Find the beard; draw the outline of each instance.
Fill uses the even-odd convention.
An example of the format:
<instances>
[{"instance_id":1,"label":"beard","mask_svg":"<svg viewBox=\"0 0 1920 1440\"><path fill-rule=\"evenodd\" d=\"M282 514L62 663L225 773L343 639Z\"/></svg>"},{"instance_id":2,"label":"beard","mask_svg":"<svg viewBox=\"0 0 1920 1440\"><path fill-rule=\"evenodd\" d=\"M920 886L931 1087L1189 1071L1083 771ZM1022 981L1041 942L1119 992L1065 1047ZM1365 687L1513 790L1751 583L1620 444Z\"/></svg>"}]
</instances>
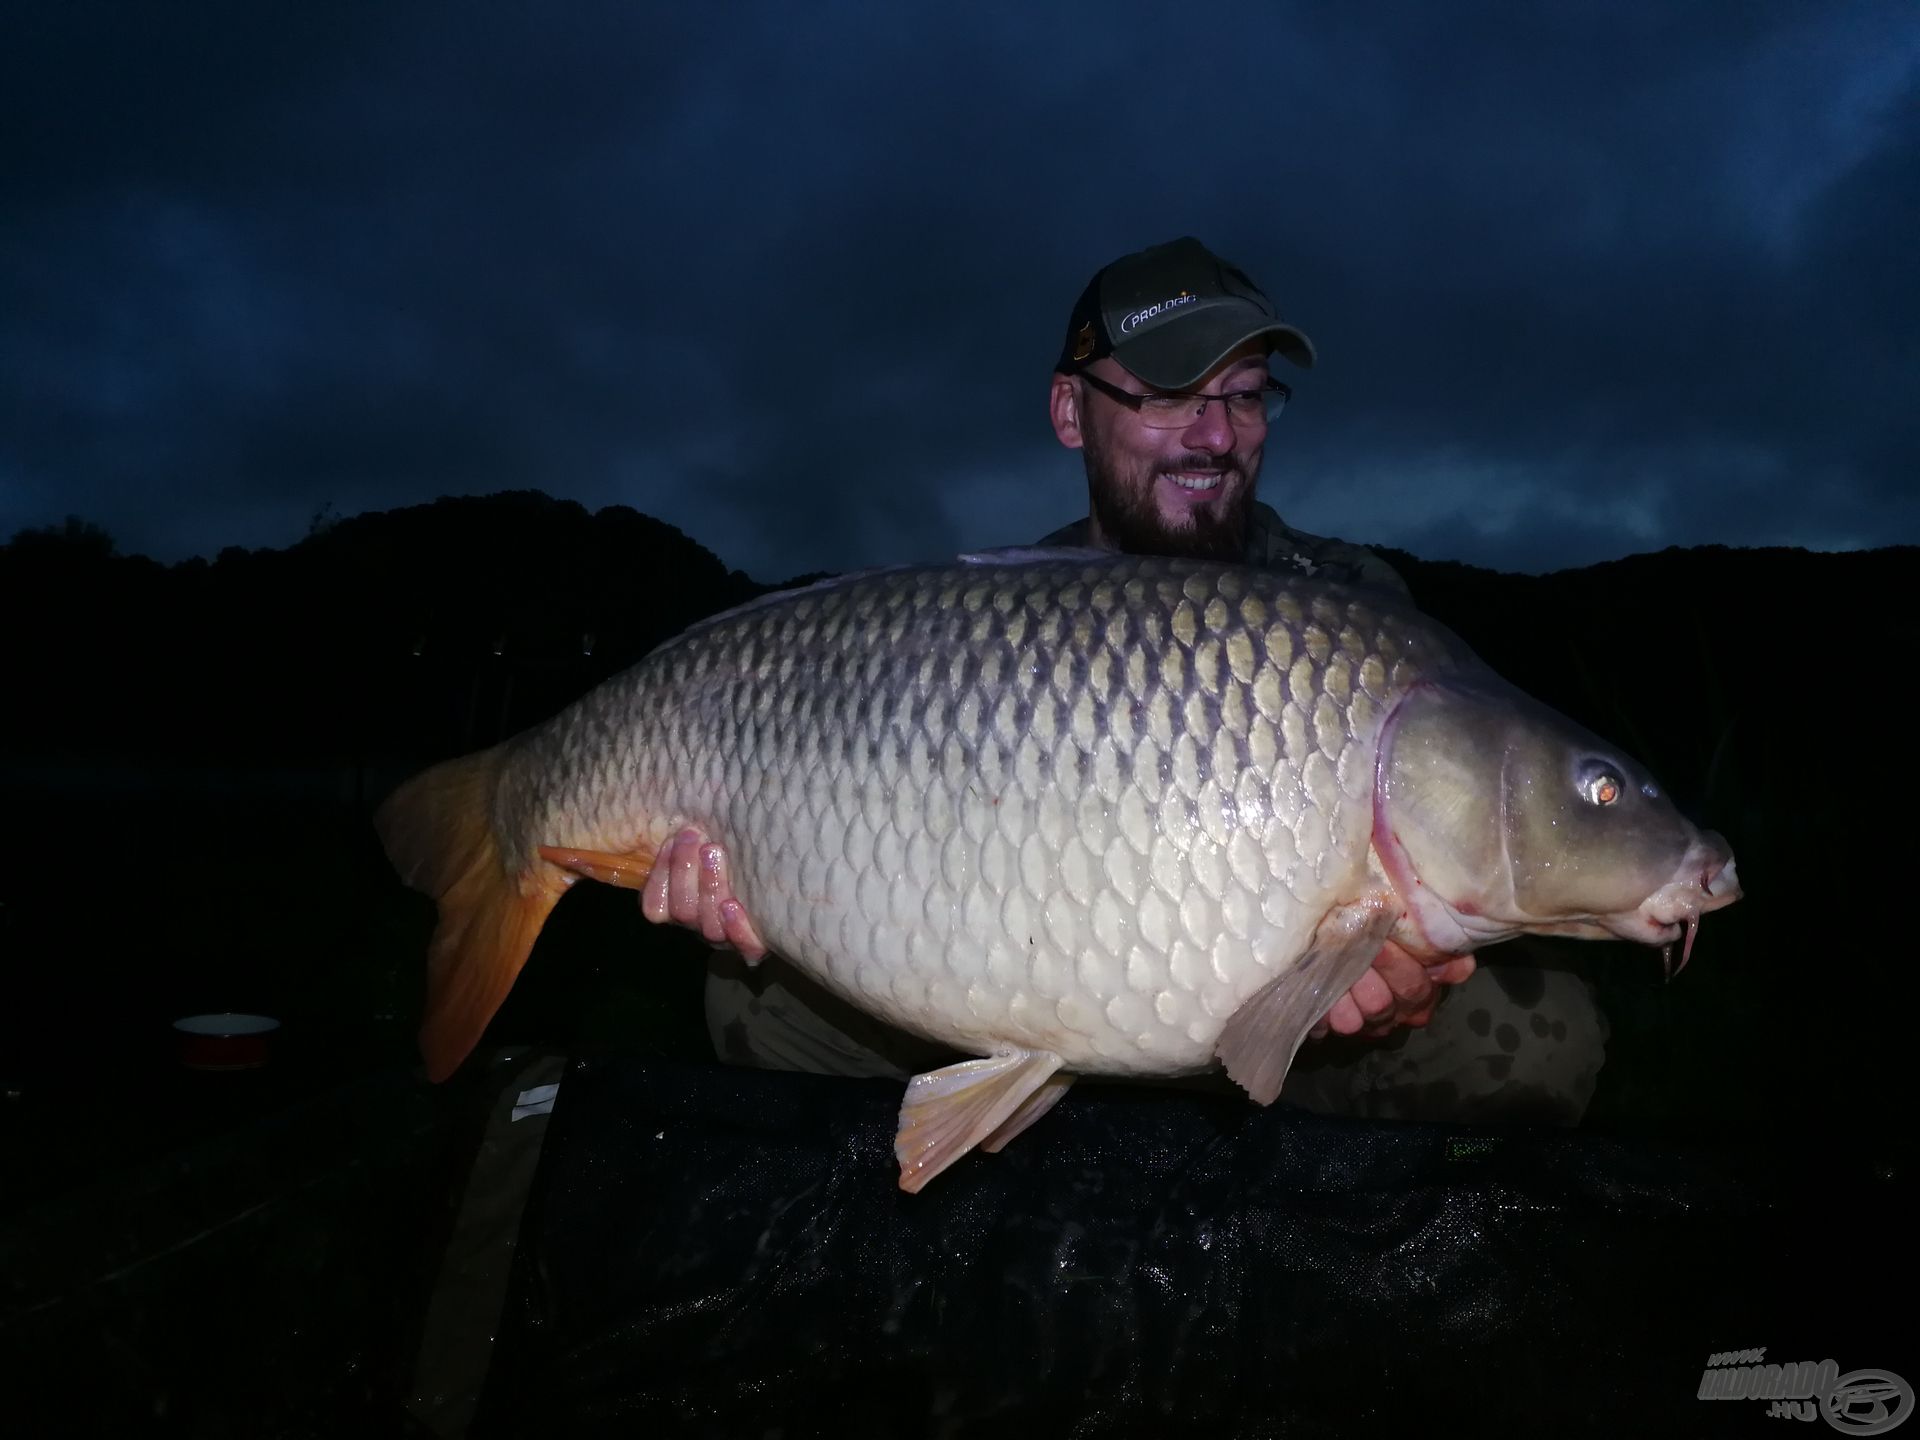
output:
<instances>
[{"instance_id":1,"label":"beard","mask_svg":"<svg viewBox=\"0 0 1920 1440\"><path fill-rule=\"evenodd\" d=\"M1161 475L1182 471L1212 471L1219 467L1219 457L1199 453L1156 468L1145 486L1136 488L1116 483L1090 446L1083 453L1088 475L1091 511L1102 533L1122 552L1238 563L1246 559L1255 494L1236 462L1229 460L1222 476L1225 481L1240 475L1243 482L1234 498L1218 511L1194 511L1191 526L1176 528L1166 525L1153 499L1153 484Z\"/></svg>"}]
</instances>

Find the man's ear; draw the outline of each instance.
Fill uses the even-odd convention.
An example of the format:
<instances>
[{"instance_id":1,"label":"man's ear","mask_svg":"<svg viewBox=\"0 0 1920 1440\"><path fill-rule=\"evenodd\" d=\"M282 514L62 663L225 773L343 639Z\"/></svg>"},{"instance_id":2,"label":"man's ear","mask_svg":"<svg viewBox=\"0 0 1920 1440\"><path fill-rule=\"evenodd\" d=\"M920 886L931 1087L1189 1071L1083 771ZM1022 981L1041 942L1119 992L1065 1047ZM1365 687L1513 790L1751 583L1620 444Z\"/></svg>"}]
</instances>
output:
<instances>
[{"instance_id":1,"label":"man's ear","mask_svg":"<svg viewBox=\"0 0 1920 1440\"><path fill-rule=\"evenodd\" d=\"M1073 378L1057 372L1053 378L1050 391L1050 418L1057 437L1062 445L1072 449L1082 448L1084 442L1080 414L1083 391Z\"/></svg>"}]
</instances>

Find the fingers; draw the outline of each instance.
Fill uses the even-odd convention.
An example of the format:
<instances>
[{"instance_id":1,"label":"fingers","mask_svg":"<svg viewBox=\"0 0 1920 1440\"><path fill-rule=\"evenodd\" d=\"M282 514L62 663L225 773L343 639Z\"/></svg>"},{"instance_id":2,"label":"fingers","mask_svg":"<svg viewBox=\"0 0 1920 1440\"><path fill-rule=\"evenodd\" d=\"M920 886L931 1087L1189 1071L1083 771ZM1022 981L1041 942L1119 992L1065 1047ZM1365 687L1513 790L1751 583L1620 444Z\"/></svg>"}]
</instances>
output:
<instances>
[{"instance_id":1,"label":"fingers","mask_svg":"<svg viewBox=\"0 0 1920 1440\"><path fill-rule=\"evenodd\" d=\"M1376 957L1370 974L1380 977L1392 993L1398 1006L1416 1008L1429 1002L1434 994L1434 983L1424 964L1395 942L1386 942Z\"/></svg>"},{"instance_id":2,"label":"fingers","mask_svg":"<svg viewBox=\"0 0 1920 1440\"><path fill-rule=\"evenodd\" d=\"M1334 1033L1348 1036L1357 1033L1364 1027L1365 1020L1351 990L1338 999L1323 1018L1322 1024Z\"/></svg>"},{"instance_id":3,"label":"fingers","mask_svg":"<svg viewBox=\"0 0 1920 1440\"><path fill-rule=\"evenodd\" d=\"M1436 982L1425 965L1398 945L1389 942L1376 958L1371 973L1378 976L1392 993L1394 1003L1387 1013L1369 1017L1373 1028L1369 1033L1386 1033L1396 1026L1422 1027L1429 1021L1439 994Z\"/></svg>"},{"instance_id":4,"label":"fingers","mask_svg":"<svg viewBox=\"0 0 1920 1440\"><path fill-rule=\"evenodd\" d=\"M653 923L663 923L679 917L671 916L670 907L669 882L672 872L673 849L694 832L684 829L669 845L657 853L641 896L641 906L644 917Z\"/></svg>"},{"instance_id":5,"label":"fingers","mask_svg":"<svg viewBox=\"0 0 1920 1440\"><path fill-rule=\"evenodd\" d=\"M700 858L706 837L696 829L689 827L681 830L657 852L641 900L642 912L648 920L658 923L669 922L702 929Z\"/></svg>"},{"instance_id":6,"label":"fingers","mask_svg":"<svg viewBox=\"0 0 1920 1440\"><path fill-rule=\"evenodd\" d=\"M695 927L700 925L700 850L705 837L694 829L683 829L674 839L669 858L670 877L668 881L671 917L675 923Z\"/></svg>"},{"instance_id":7,"label":"fingers","mask_svg":"<svg viewBox=\"0 0 1920 1440\"><path fill-rule=\"evenodd\" d=\"M1371 1022L1369 1017L1392 1008L1392 992L1370 969L1350 990L1337 999L1324 1016L1308 1033L1310 1039L1320 1039L1330 1032L1342 1035L1354 1035L1367 1028Z\"/></svg>"},{"instance_id":8,"label":"fingers","mask_svg":"<svg viewBox=\"0 0 1920 1440\"><path fill-rule=\"evenodd\" d=\"M747 916L743 905L736 899L729 897L720 906L725 939L750 965L758 963L767 954L767 947Z\"/></svg>"},{"instance_id":9,"label":"fingers","mask_svg":"<svg viewBox=\"0 0 1920 1440\"><path fill-rule=\"evenodd\" d=\"M1463 983L1475 973L1476 957L1470 955L1456 958L1441 964L1427 967L1427 973L1436 985L1451 985Z\"/></svg>"},{"instance_id":10,"label":"fingers","mask_svg":"<svg viewBox=\"0 0 1920 1440\"><path fill-rule=\"evenodd\" d=\"M725 939L724 925L720 912L721 902L731 896L727 888L723 847L709 843L699 847L697 852L698 878L697 912L690 922L698 925L704 938L716 945Z\"/></svg>"},{"instance_id":11,"label":"fingers","mask_svg":"<svg viewBox=\"0 0 1920 1440\"><path fill-rule=\"evenodd\" d=\"M1390 1028L1396 1016L1398 1005L1395 993L1375 967L1364 973L1349 991L1347 997L1355 1006L1359 1017L1359 1029L1368 1033L1378 1033L1385 1028Z\"/></svg>"},{"instance_id":12,"label":"fingers","mask_svg":"<svg viewBox=\"0 0 1920 1440\"><path fill-rule=\"evenodd\" d=\"M767 948L747 916L744 906L733 894L725 849L717 843L703 846L700 856L700 922L703 935L711 944L732 946L752 965L764 957Z\"/></svg>"},{"instance_id":13,"label":"fingers","mask_svg":"<svg viewBox=\"0 0 1920 1440\"><path fill-rule=\"evenodd\" d=\"M672 923L699 930L705 940L718 948L734 948L752 965L768 953L764 941L733 892L725 848L691 825L680 830L657 854L640 900L644 916L654 923Z\"/></svg>"},{"instance_id":14,"label":"fingers","mask_svg":"<svg viewBox=\"0 0 1920 1440\"><path fill-rule=\"evenodd\" d=\"M1326 1034L1384 1036L1400 1026L1421 1027L1429 1022L1442 985L1461 983L1474 972L1473 957L1460 957L1430 967L1394 941L1386 941L1375 958L1372 966L1309 1032L1309 1039L1323 1038Z\"/></svg>"}]
</instances>

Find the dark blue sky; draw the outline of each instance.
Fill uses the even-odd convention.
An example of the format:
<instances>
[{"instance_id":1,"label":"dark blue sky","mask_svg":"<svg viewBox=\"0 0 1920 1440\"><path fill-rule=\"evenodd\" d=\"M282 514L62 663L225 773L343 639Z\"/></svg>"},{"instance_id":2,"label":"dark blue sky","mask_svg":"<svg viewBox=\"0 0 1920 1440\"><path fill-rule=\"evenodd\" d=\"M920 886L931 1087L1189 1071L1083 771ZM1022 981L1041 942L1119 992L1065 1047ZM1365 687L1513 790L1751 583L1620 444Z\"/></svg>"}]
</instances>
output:
<instances>
[{"instance_id":1,"label":"dark blue sky","mask_svg":"<svg viewBox=\"0 0 1920 1440\"><path fill-rule=\"evenodd\" d=\"M515 487L661 515L760 579L1027 541L1085 512L1082 470L1046 427L1044 389L1070 304L1092 269L1123 250L1191 232L1251 271L1320 350L1270 441L1261 495L1304 528L1515 570L1545 570L1684 543L1862 546L1920 541L1920 15L1912 3L1280 4L1179 11L1163 5L842 6L247 4L13 6L0 29L0 537L77 512L158 559L296 541L323 504L342 514Z\"/></svg>"}]
</instances>

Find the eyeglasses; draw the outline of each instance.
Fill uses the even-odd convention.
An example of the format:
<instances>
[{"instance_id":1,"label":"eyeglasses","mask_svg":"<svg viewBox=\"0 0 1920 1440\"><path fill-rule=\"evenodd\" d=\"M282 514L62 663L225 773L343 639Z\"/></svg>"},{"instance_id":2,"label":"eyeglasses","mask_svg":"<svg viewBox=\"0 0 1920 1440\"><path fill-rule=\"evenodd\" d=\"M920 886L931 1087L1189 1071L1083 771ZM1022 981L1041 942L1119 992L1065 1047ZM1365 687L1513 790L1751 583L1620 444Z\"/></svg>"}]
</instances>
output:
<instances>
[{"instance_id":1,"label":"eyeglasses","mask_svg":"<svg viewBox=\"0 0 1920 1440\"><path fill-rule=\"evenodd\" d=\"M1209 403L1221 402L1235 427L1264 427L1277 418L1292 395L1289 386L1269 376L1261 387L1211 395L1174 391L1154 391L1143 395L1122 389L1083 369L1081 378L1102 392L1137 412L1144 427L1159 430L1184 430L1202 418Z\"/></svg>"}]
</instances>

